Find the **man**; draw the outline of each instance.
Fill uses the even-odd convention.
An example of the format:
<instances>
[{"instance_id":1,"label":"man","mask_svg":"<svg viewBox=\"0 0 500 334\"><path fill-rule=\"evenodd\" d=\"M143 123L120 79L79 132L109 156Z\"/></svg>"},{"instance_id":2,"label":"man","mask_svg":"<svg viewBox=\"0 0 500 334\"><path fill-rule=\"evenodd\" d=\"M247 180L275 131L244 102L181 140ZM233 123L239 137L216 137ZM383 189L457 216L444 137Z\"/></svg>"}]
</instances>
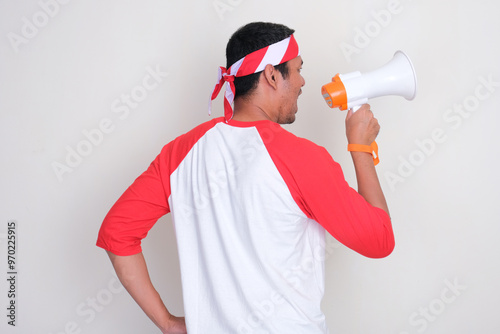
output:
<instances>
[{"instance_id":1,"label":"man","mask_svg":"<svg viewBox=\"0 0 500 334\"><path fill-rule=\"evenodd\" d=\"M377 177L372 156L364 152L351 152L358 183L358 193L347 185L340 167L323 148L287 132L279 124L293 123L297 109L297 100L305 83L301 75L302 59L292 30L282 25L261 22L249 24L239 29L230 39L227 46L227 68L219 68L219 79L211 99L215 99L223 84L227 85L224 102L225 116L204 123L166 145L150 166L127 190L109 212L101 228L97 245L106 249L122 283L143 310L164 333L201 333L220 334L229 333L327 333L325 318L320 308L324 285L324 270L320 252L324 252L325 230L345 245L368 257L385 257L393 251L394 239L386 202ZM175 317L170 314L150 281L140 246L141 241L158 218L172 211L179 252L186 319ZM348 112L346 119L346 134L349 144L370 145L378 134L379 126L367 104L355 113Z\"/></svg>"}]
</instances>

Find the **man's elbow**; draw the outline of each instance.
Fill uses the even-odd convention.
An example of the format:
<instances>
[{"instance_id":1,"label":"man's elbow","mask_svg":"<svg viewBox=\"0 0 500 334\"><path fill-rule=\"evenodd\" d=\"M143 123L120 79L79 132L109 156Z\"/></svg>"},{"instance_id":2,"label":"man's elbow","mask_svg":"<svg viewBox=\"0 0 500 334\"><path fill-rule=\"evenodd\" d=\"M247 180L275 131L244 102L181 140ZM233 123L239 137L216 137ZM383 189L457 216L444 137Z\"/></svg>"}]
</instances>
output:
<instances>
[{"instance_id":1,"label":"man's elbow","mask_svg":"<svg viewBox=\"0 0 500 334\"><path fill-rule=\"evenodd\" d=\"M374 246L368 257L373 258L384 258L390 255L393 251L395 247L395 239L391 219L387 212L383 211L385 212L380 212L380 218L378 231L374 233L375 239L372 244Z\"/></svg>"},{"instance_id":2,"label":"man's elbow","mask_svg":"<svg viewBox=\"0 0 500 334\"><path fill-rule=\"evenodd\" d=\"M393 244L387 247L382 248L371 254L371 256L368 256L368 257L376 259L384 258L388 256L393 252L395 246L394 242Z\"/></svg>"},{"instance_id":3,"label":"man's elbow","mask_svg":"<svg viewBox=\"0 0 500 334\"><path fill-rule=\"evenodd\" d=\"M384 258L390 255L393 251L395 247L395 241L394 236L391 232L380 240L376 245L375 247L371 247L365 254L361 254L367 257L376 259L380 258Z\"/></svg>"}]
</instances>

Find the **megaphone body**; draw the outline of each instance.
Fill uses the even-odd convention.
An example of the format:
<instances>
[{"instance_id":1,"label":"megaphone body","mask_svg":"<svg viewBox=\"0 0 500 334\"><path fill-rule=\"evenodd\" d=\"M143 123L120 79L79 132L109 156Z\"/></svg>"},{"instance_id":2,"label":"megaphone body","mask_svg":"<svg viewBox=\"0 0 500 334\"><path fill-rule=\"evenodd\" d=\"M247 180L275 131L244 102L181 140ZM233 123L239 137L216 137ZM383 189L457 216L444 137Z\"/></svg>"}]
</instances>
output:
<instances>
[{"instance_id":1,"label":"megaphone body","mask_svg":"<svg viewBox=\"0 0 500 334\"><path fill-rule=\"evenodd\" d=\"M367 103L369 99L382 96L391 95L401 96L408 100L412 100L416 94L417 81L415 71L410 59L403 51L397 51L392 60L380 68L369 72L363 73L358 71L345 74L337 74L332 80L332 82L323 86L321 91L324 98L328 105L332 108L339 108L342 110L352 109L355 111L363 104Z\"/></svg>"}]
</instances>

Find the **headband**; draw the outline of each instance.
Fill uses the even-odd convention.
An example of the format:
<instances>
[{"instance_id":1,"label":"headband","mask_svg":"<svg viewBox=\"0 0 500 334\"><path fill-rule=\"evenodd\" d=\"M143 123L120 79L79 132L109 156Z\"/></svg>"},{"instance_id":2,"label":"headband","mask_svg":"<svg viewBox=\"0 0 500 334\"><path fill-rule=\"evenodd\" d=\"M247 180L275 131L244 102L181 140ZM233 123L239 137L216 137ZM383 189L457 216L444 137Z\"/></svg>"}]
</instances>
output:
<instances>
[{"instance_id":1,"label":"headband","mask_svg":"<svg viewBox=\"0 0 500 334\"><path fill-rule=\"evenodd\" d=\"M286 62L300 55L299 47L293 35L283 40L265 47L259 50L253 52L247 55L236 62L227 69L219 66L217 82L209 102L209 116L211 113L211 101L217 97L222 87L225 83L229 83L226 87L224 102L224 114L227 123L232 119L234 113L232 106L234 100L235 92L234 78L245 76L263 71L268 64L275 66Z\"/></svg>"}]
</instances>

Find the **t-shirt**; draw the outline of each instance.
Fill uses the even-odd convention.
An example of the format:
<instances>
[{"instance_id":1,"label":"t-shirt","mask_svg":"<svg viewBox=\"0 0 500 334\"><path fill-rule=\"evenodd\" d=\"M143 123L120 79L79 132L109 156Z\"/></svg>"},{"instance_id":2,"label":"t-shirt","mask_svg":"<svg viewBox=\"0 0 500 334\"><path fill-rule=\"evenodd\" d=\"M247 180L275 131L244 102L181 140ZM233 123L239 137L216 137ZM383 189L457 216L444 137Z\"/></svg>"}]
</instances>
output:
<instances>
[{"instance_id":1,"label":"t-shirt","mask_svg":"<svg viewBox=\"0 0 500 334\"><path fill-rule=\"evenodd\" d=\"M376 258L387 256L394 249L394 238L390 218L386 212L372 206L345 181L341 168L324 148L290 133L272 121L241 122L233 120L227 123L220 117L202 124L167 144L145 172L136 179L111 209L103 222L98 238L97 245L115 254L125 256L141 252L141 241L160 217L171 212L178 246L187 330L189 334L281 333L308 334L329 332L320 305L324 290L324 262L325 230L344 245L365 256Z\"/></svg>"}]
</instances>

